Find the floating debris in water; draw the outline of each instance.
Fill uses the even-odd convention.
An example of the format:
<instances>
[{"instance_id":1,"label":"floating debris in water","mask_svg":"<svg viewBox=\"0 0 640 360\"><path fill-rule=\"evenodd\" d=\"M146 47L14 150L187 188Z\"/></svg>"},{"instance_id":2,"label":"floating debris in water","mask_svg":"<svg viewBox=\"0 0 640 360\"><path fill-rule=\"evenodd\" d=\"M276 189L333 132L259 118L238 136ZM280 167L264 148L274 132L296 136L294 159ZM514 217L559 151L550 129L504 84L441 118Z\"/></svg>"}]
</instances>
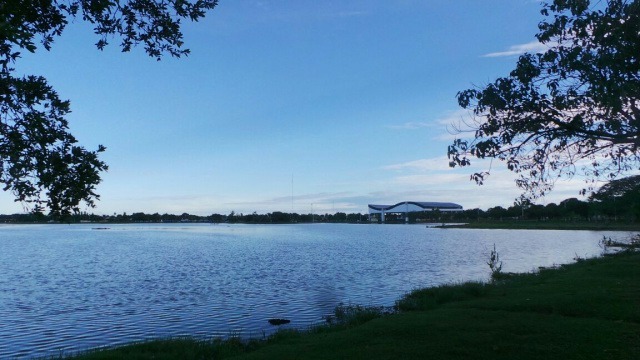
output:
<instances>
[{"instance_id":1,"label":"floating debris in water","mask_svg":"<svg viewBox=\"0 0 640 360\"><path fill-rule=\"evenodd\" d=\"M283 319L275 318L273 319L268 319L268 322L272 325L277 326L290 323L291 321L287 319Z\"/></svg>"}]
</instances>

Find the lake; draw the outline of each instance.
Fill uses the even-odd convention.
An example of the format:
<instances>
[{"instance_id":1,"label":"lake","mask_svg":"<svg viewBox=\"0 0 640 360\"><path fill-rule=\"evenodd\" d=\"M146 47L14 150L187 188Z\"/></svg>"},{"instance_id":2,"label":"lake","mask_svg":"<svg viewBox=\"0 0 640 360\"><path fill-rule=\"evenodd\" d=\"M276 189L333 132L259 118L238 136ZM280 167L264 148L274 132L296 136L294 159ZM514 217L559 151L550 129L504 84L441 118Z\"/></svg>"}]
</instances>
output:
<instances>
[{"instance_id":1,"label":"lake","mask_svg":"<svg viewBox=\"0 0 640 360\"><path fill-rule=\"evenodd\" d=\"M303 328L322 321L339 303L390 306L403 294L416 288L469 280L489 280L490 271L486 263L494 244L504 263L503 272L531 272L539 267L572 262L575 257L591 257L602 253L597 242L605 235L623 239L628 233L614 232L531 230L485 230L428 228L423 225L394 225L298 224L290 225L162 224L106 225L83 224L79 225L0 225L0 358L52 355L152 338L186 335L199 337L230 336L261 337L274 331L267 318L291 318L291 327Z\"/></svg>"}]
</instances>

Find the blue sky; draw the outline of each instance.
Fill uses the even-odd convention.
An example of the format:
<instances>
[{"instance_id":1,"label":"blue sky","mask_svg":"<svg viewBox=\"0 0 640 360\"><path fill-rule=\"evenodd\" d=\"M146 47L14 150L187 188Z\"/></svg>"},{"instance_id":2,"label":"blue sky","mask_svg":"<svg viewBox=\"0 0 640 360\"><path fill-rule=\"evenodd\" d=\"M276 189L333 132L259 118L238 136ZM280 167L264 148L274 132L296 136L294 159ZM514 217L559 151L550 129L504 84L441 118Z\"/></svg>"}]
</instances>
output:
<instances>
[{"instance_id":1,"label":"blue sky","mask_svg":"<svg viewBox=\"0 0 640 360\"><path fill-rule=\"evenodd\" d=\"M72 100L71 129L82 145L94 150L99 143L108 147L103 157L110 167L98 189L102 199L91 212L102 214L144 212L209 214L213 213L291 211L300 212L366 212L368 203L394 203L402 201L454 201L467 208L511 205L520 192L502 163L477 163L473 169L448 169L446 150L453 137L446 128L464 116L454 97L458 91L487 83L511 71L521 51L536 51L535 34L541 18L539 1L523 0L272 1L224 0L199 23L184 23L183 31L192 55L181 59L166 58L159 62L146 56L142 48L121 54L116 38L104 52L95 49L96 38L88 26L77 20L55 42L52 50L26 54L17 64L19 73L44 75L63 98ZM556 184L556 190L540 203L577 196L581 183L575 180ZM9 193L0 193L0 214L24 211ZM471 171L491 167L492 174L487 184L480 187L468 180Z\"/></svg>"}]
</instances>

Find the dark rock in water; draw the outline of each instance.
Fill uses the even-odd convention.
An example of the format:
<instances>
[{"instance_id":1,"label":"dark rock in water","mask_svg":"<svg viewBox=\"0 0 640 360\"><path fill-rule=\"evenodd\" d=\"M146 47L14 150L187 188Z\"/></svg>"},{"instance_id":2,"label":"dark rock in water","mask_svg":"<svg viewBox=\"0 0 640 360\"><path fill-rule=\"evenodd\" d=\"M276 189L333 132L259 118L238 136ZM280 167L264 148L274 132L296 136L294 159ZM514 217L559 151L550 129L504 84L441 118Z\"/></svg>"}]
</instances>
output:
<instances>
[{"instance_id":1,"label":"dark rock in water","mask_svg":"<svg viewBox=\"0 0 640 360\"><path fill-rule=\"evenodd\" d=\"M283 319L276 318L272 319L268 319L268 322L272 325L278 326L281 325L290 323L291 321L287 319Z\"/></svg>"}]
</instances>

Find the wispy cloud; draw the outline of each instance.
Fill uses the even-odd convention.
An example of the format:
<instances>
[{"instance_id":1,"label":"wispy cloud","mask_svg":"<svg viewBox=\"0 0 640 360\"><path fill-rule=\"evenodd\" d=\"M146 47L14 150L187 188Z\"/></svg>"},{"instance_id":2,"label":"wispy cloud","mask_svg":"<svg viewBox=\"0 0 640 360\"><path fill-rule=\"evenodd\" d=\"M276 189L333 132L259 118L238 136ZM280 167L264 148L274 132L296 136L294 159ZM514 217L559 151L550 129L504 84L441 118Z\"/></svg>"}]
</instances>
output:
<instances>
[{"instance_id":1,"label":"wispy cloud","mask_svg":"<svg viewBox=\"0 0 640 360\"><path fill-rule=\"evenodd\" d=\"M485 209L492 206L510 206L523 191L516 186L515 181L518 175L508 170L502 162L476 159L471 166L462 168L449 168L447 158L443 156L434 158L416 160L385 166L383 170L394 172L388 180L387 186L392 189L405 189L401 192L385 194L384 198L407 200L417 199L427 201L450 201L459 203L466 208L472 208L479 207ZM543 203L558 202L570 197L579 197L579 190L585 186L584 179L578 175L572 178L566 178L556 181L554 190L544 198L538 199L537 203ZM484 184L480 186L470 179L470 174L483 171L491 172Z\"/></svg>"},{"instance_id":2,"label":"wispy cloud","mask_svg":"<svg viewBox=\"0 0 640 360\"><path fill-rule=\"evenodd\" d=\"M482 56L483 57L495 57L516 56L521 55L525 53L540 53L546 51L548 48L548 46L541 43L536 40L525 44L521 44L510 46L508 50L504 51L489 53Z\"/></svg>"},{"instance_id":3,"label":"wispy cloud","mask_svg":"<svg viewBox=\"0 0 640 360\"><path fill-rule=\"evenodd\" d=\"M427 128L434 128L441 129L444 131L448 130L453 124L457 124L471 117L469 110L459 109L458 110L450 111L444 114L429 120L419 121L411 121L400 124L387 125L387 127L391 129L402 130L413 130Z\"/></svg>"},{"instance_id":4,"label":"wispy cloud","mask_svg":"<svg viewBox=\"0 0 640 360\"><path fill-rule=\"evenodd\" d=\"M422 159L384 166L382 170L399 171L415 171L419 172L432 171L436 170L439 171L443 171L448 169L448 163L446 157L437 157L439 158Z\"/></svg>"},{"instance_id":5,"label":"wispy cloud","mask_svg":"<svg viewBox=\"0 0 640 360\"><path fill-rule=\"evenodd\" d=\"M402 124L392 125L386 126L391 129L406 130L412 130L424 128L433 127L434 125L433 123L429 122L407 122Z\"/></svg>"}]
</instances>

